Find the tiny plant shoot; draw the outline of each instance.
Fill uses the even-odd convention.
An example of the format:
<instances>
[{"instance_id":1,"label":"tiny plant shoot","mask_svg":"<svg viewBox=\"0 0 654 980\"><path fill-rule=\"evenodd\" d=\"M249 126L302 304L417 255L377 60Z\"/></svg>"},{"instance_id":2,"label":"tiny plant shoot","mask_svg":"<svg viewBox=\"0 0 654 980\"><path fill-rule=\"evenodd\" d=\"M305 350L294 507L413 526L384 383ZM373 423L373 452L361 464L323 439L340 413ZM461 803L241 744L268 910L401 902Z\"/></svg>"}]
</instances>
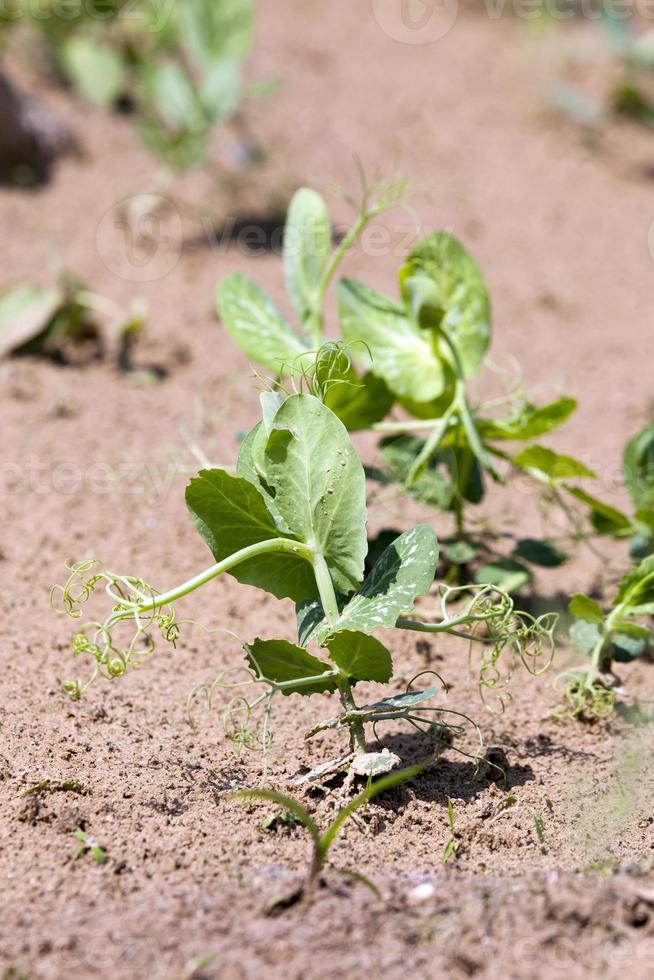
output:
<instances>
[{"instance_id":1,"label":"tiny plant shoot","mask_svg":"<svg viewBox=\"0 0 654 980\"><path fill-rule=\"evenodd\" d=\"M569 608L575 619L571 632L571 638L575 646L590 657L589 668L565 674L567 699L570 707L568 713L575 717L592 719L608 714L612 711L616 698L613 662L628 662L654 651L654 631L651 618L654 614L654 555L650 555L623 577L609 612L605 612L592 598L579 593L572 597Z\"/></svg>"},{"instance_id":2,"label":"tiny plant shoot","mask_svg":"<svg viewBox=\"0 0 654 980\"><path fill-rule=\"evenodd\" d=\"M90 656L95 664L91 680L98 674L114 679L136 665L154 648L156 632L174 645L184 624L177 619L176 606L186 596L224 574L296 604L298 642L258 637L245 642L244 682L218 681L216 686L239 690L226 715L226 729L237 742L266 750L269 740L268 721L274 696L333 694L341 701L339 713L314 725L307 737L329 728L348 732L349 748L337 766L347 769L357 757L367 755L366 730L386 721L402 720L431 737L436 744L449 743L460 730L452 721L462 715L432 703L441 691L438 685L423 689L414 687L362 705L355 696L359 682L389 683L393 673L391 653L375 633L397 629L458 636L478 644L481 651L480 690L492 690L502 702L499 654L508 647L512 663L519 658L533 671L552 644L553 616L536 619L515 611L510 596L490 586L438 587L435 595L441 614L427 621L413 613L414 602L432 590L438 557L437 537L429 525L414 526L390 544L364 580L364 563L368 549L364 470L342 422L314 393L267 391L261 395L262 418L242 442L234 476L222 469L203 470L189 484L185 498L193 521L214 556L214 564L182 584L162 593L132 575L116 575L93 561L74 565L68 583L53 590L53 600L62 612L79 619L82 605L99 585L104 585L112 607L107 619L84 626L74 637L74 654ZM261 729L256 736L249 734L249 721L257 707L263 710ZM65 685L69 696L79 698L87 684L76 681ZM128 627L128 644L118 642L119 629ZM370 771L380 772L373 759Z\"/></svg>"},{"instance_id":3,"label":"tiny plant shoot","mask_svg":"<svg viewBox=\"0 0 654 980\"><path fill-rule=\"evenodd\" d=\"M454 571L449 580L469 580L468 568L475 563L475 581L516 591L530 580L530 565L557 566L568 558L552 540L519 540L510 556L497 552L489 535L472 535L466 516L469 507L482 501L486 478L504 484L507 470L526 474L540 485L544 500L561 508L570 520L575 539L586 535L570 503L580 503L605 521L622 522L622 516L588 494L577 482L596 476L586 465L534 442L562 425L577 407L573 398L562 398L538 408L527 399L518 383L508 395L478 405L468 387L481 371L491 338L490 300L479 266L452 234L441 232L422 238L399 269L399 299L391 299L348 277L335 284L341 339L361 370L356 371L345 352L325 400L350 431L371 428L385 434L379 447L383 468L370 469L368 475L455 516L455 536L442 542L441 560ZM358 214L351 228L336 247L327 207L321 196L306 188L298 191L290 205L284 238L284 268L287 290L298 321L293 326L258 285L241 273L227 277L218 287L217 308L226 330L245 354L277 378L317 372L316 355L325 339L325 298L343 258L370 221L405 198L408 184L379 184L364 191L361 203L350 201ZM502 447L511 442L524 444L520 451L511 453ZM401 417L389 418L392 409L401 409Z\"/></svg>"}]
</instances>

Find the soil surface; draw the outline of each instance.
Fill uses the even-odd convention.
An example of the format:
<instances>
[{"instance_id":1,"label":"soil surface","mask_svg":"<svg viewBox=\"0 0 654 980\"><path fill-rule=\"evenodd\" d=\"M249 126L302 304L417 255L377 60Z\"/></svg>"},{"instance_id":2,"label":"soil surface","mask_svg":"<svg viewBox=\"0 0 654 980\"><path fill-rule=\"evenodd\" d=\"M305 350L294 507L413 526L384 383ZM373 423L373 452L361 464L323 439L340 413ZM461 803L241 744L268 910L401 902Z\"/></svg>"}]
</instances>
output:
<instances>
[{"instance_id":1,"label":"soil surface","mask_svg":"<svg viewBox=\"0 0 654 980\"><path fill-rule=\"evenodd\" d=\"M296 186L357 188L357 159L367 171L411 175L421 191L413 200L425 230L449 228L471 249L484 269L494 303L494 362L506 371L517 361L530 391L540 399L564 391L579 398L579 411L556 439L556 448L579 455L601 475L597 493L620 505L619 461L624 441L651 415L654 287L652 242L654 140L626 123L593 140L546 108L552 75L560 69L549 42L537 42L520 22L462 8L448 34L432 43L411 44L378 3L272 0L262 3L251 78L281 78L278 94L246 108L244 121L268 153L265 162L244 172L233 132L217 136L215 170L163 183L127 118L108 118L34 78L18 56L15 70L77 134L81 154L60 164L49 185L37 191L2 190L3 282L31 278L45 283L54 262L125 307L141 296L149 305L149 326L135 353L138 366L167 372L156 387L117 372L109 359L72 368L27 359L0 364L2 534L0 538L0 732L0 953L4 978L98 978L411 977L651 977L654 952L654 776L650 730L613 719L593 726L553 721L554 674L575 658L562 640L552 672L535 680L518 668L504 714L486 712L468 675L466 644L390 636L397 692L420 670L435 669L451 683L447 704L479 722L485 743L506 766L506 782L450 751L435 768L373 803L337 838L326 883L306 900L283 911L273 903L296 886L310 861L310 842L300 826L262 825L277 810L272 804L235 802L226 791L259 785L263 761L257 753L235 754L221 728L226 696L218 691L212 712L196 703L194 731L186 722L186 696L242 656L236 639L187 626L176 650L163 647L137 671L112 683L99 681L78 704L64 699L59 683L88 667L69 653L74 623L50 611L48 589L65 578L64 562L93 557L165 589L206 567L211 559L185 513L183 487L196 464L188 445L195 441L219 465L233 462L239 434L257 419L256 381L215 320L211 303L217 281L230 271L245 270L284 302L279 256L254 246L246 233L228 247L242 216L275 214ZM290 782L298 770L338 755L343 745L334 732L305 743L302 733L334 708L327 699L286 699L275 706L268 785L298 795L324 824L343 803L339 791L303 793ZM293 636L293 607L224 578L183 604L183 615L242 636ZM347 272L385 291L417 233L412 215L390 212L347 258ZM538 577L535 591L542 603L571 590L593 590L602 580L602 563L583 549L573 563ZM164 194L153 254L139 252L124 227L120 202L146 192ZM494 517L500 525L526 535L541 525L537 502L514 489ZM652 665L634 665L621 671L628 697L654 698ZM410 762L425 746L391 726L382 741ZM416 515L387 506L371 512L371 527L397 526ZM105 849L104 865L85 852L75 860L80 827ZM342 866L371 878L380 894L335 873ZM445 864L450 799L458 848ZM348 223L348 207L332 197L339 226ZM570 29L592 46L591 26ZM598 66L588 58L590 86ZM440 534L448 522L431 515Z\"/></svg>"}]
</instances>

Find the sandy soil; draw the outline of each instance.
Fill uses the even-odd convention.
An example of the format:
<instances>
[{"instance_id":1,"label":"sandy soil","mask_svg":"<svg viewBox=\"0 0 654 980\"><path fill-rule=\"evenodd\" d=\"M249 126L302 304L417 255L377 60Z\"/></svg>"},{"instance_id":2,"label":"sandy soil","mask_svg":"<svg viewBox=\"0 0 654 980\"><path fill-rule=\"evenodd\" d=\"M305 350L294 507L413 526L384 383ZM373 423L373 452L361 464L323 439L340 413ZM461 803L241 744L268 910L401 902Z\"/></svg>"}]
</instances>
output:
<instances>
[{"instance_id":1,"label":"sandy soil","mask_svg":"<svg viewBox=\"0 0 654 980\"><path fill-rule=\"evenodd\" d=\"M224 791L259 782L261 757L235 754L222 735L220 712L197 712L195 733L185 723L186 695L240 655L236 642L188 629L176 652L160 651L142 670L114 684L98 683L78 705L62 698L59 681L77 673L69 651L71 624L48 610L48 588L63 577L63 561L91 556L166 588L204 567L210 559L184 512L183 487L191 462L179 427L195 432L199 404L206 420L199 436L218 464L232 461L238 432L252 423L258 410L246 363L222 334L211 310L214 285L229 271L245 269L282 301L280 260L225 247L209 231L237 213L270 210L297 184L355 186L357 156L370 173L387 168L412 176L425 191L416 201L425 229L448 227L471 248L485 269L495 306L494 358L516 357L532 390L541 397L564 390L580 398L580 410L556 441L599 471L603 497L620 503L619 461L622 445L652 409L653 260L648 247L654 200L647 171L654 161L654 141L629 126L618 126L594 145L543 109L552 64L519 23L462 10L448 35L431 44L406 44L365 0L343 4L281 0L262 4L252 78L282 77L278 96L247 108L247 121L270 154L265 165L239 178L229 136L217 139L221 181L197 174L180 180L162 220L162 245L149 264L127 252L116 204L158 185L154 166L126 120L111 120L52 90L46 100L79 134L83 155L61 164L51 185L37 192L1 191L0 214L5 237L2 280L46 277L51 256L99 292L127 304L137 295L149 301L150 326L137 360L165 367L169 377L156 388L139 387L104 363L71 370L29 360L0 365L2 534L0 541L0 611L2 682L0 766L0 955L5 977L198 978L389 976L587 977L650 977L654 942L654 789L650 732L613 721L593 728L554 723L552 678L515 677L512 703L500 718L484 712L466 679L465 652L457 642L419 644L405 636L391 638L398 690L416 671L432 665L453 681L449 703L479 719L486 744L503 750L508 766L505 785L449 753L439 767L370 806L358 824L349 823L335 846L332 863L365 873L379 886L381 898L334 875L310 901L274 917L265 913L274 897L290 890L306 867L310 845L300 828L262 829L271 805L235 803ZM184 614L242 634L292 636L292 608L225 578L185 605ZM315 703L287 700L275 712L269 783L284 790L300 765L315 765L339 749L332 735L305 743L301 734L315 718ZM405 213L384 217L385 243L368 238L347 259L348 271L385 290L415 233ZM541 595L594 587L600 568L583 554L572 564L538 579ZM105 865L73 858L79 826L96 837L107 853ZM623 671L630 692L654 698L651 665ZM523 532L536 520L533 504L512 496L506 517ZM78 780L81 792L23 793L40 781ZM459 849L446 866L447 800L453 800ZM305 799L321 822L332 816L338 801L316 794ZM385 743L413 757L421 747L390 729ZM348 212L337 199L333 208L342 225ZM397 516L381 511L372 525L386 524ZM556 665L571 658L563 645Z\"/></svg>"}]
</instances>

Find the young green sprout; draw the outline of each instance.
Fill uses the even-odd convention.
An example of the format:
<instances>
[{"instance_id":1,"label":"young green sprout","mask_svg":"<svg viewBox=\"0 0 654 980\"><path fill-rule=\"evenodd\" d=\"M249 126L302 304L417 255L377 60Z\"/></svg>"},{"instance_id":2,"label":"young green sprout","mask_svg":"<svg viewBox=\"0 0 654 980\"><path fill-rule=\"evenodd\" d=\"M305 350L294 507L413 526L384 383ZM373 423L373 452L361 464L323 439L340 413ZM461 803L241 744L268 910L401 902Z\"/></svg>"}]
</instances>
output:
<instances>
[{"instance_id":1,"label":"young green sprout","mask_svg":"<svg viewBox=\"0 0 654 980\"><path fill-rule=\"evenodd\" d=\"M306 892L317 884L324 871L329 852L345 823L361 808L367 805L372 799L396 786L405 784L418 775L426 768L426 764L422 763L398 771L374 780L369 779L367 787L341 809L335 818L325 830L321 830L305 807L292 798L274 791L262 790L247 790L232 794L234 799L258 799L273 802L282 807L304 826L310 835L313 847L312 856L305 883L298 889L284 899L283 904L287 906L303 897ZM360 873L344 868L336 868L337 873L365 884L379 898L379 893L375 885Z\"/></svg>"},{"instance_id":2,"label":"young green sprout","mask_svg":"<svg viewBox=\"0 0 654 980\"><path fill-rule=\"evenodd\" d=\"M651 618L654 614L654 555L650 555L624 576L620 583L610 611L606 614L599 604L589 597L580 593L573 596L569 608L575 620L571 630L571 638L575 646L590 657L590 663L587 669L568 672L562 676L566 681L566 694L569 705L569 712L573 717L593 719L610 714L616 701L616 679L613 673L614 662L629 662L654 651L654 631Z\"/></svg>"},{"instance_id":3,"label":"young green sprout","mask_svg":"<svg viewBox=\"0 0 654 980\"><path fill-rule=\"evenodd\" d=\"M576 408L575 399L563 397L539 408L532 404L517 381L508 394L479 404L468 389L484 365L491 335L490 299L479 266L452 234L439 231L420 240L399 269L399 299L391 299L350 278L341 278L335 286L340 332L348 356L333 354L330 386L323 398L350 431L372 428L385 434L378 447L383 466L369 469L368 476L454 515L454 536L442 542L441 559L450 573L448 581L474 581L516 592L532 579L532 566L556 567L568 558L555 540L522 539L508 556L497 549L498 533L472 533L467 514L484 496L486 478L504 484L508 472L526 474L534 480L545 503L556 505L569 519L572 540L587 539L589 533L574 511L580 505L620 524L621 516L590 495L577 481L592 479L595 474L584 464L534 442L562 425ZM286 378L305 373L319 379L325 347L325 300L340 264L367 224L388 208L402 203L408 191L407 181L364 188L354 223L338 245L333 245L333 230L323 197L306 187L297 192L289 208L284 239L284 268L287 291L299 324L291 324L266 292L243 274L230 275L218 285L217 311L227 332L248 357L276 377ZM506 443L525 444L519 452L506 452ZM401 409L401 417L390 417L393 409Z\"/></svg>"},{"instance_id":4,"label":"young green sprout","mask_svg":"<svg viewBox=\"0 0 654 980\"><path fill-rule=\"evenodd\" d=\"M437 536L427 524L411 528L389 545L364 580L364 563L368 549L364 470L342 422L314 394L266 392L261 395L262 419L242 442L234 475L220 469L202 470L187 488L186 501L195 525L214 555L214 564L183 584L161 593L134 576L119 576L90 561L74 566L67 584L52 591L61 611L75 618L97 587L104 584L112 609L105 621L87 624L73 637L74 654L90 655L94 663L92 681L99 673L109 678L119 677L155 648L155 633L174 645L185 623L177 619L177 603L224 573L296 604L298 643L259 637L244 643L243 680L231 680L231 671L221 676L214 686L237 690L235 701L227 708L225 724L235 742L267 750L269 717L274 696L334 694L340 699L340 714L315 724L306 737L329 728L348 731L349 749L336 765L345 770L367 752L366 729L400 719L431 738L437 747L452 741L465 717L452 709L432 703L446 687L438 676L438 685L419 690L411 682L406 690L363 705L355 699L355 688L362 681L388 685L394 672L390 651L373 633L396 629L455 636L480 645L480 686L497 694L501 706L503 681L498 664L502 650L509 649L509 671L519 658L534 672L550 662L554 617L535 618L515 610L509 596L490 586L436 587L441 616L427 622L412 611L416 600L432 591L438 556ZM264 712L261 731L254 737L248 728L251 717L258 707ZM65 685L71 697L79 697L88 683L76 681ZM127 626L131 638L127 645L118 643L119 631Z\"/></svg>"}]
</instances>

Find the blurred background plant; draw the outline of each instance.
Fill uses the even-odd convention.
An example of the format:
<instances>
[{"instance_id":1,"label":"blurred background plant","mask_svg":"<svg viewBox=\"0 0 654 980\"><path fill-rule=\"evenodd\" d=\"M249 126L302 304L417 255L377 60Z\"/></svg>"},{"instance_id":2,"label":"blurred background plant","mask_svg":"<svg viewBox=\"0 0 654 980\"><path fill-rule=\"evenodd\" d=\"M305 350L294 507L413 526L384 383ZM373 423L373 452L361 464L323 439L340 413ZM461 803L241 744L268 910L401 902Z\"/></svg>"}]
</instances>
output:
<instances>
[{"instance_id":1,"label":"blurred background plant","mask_svg":"<svg viewBox=\"0 0 654 980\"><path fill-rule=\"evenodd\" d=\"M211 137L215 127L236 120L241 102L245 97L266 94L273 85L245 86L243 70L253 39L253 0L186 0L182 3L148 0L79 0L67 4L64 18L55 0L46 0L36 6L29 0L7 0L0 13L0 43L6 48L20 31L26 44L36 44L44 55L48 72L91 104L132 114L148 148L172 170L181 171L204 164L207 159ZM242 133L241 148L244 161L255 158L259 151L247 134Z\"/></svg>"}]
</instances>

